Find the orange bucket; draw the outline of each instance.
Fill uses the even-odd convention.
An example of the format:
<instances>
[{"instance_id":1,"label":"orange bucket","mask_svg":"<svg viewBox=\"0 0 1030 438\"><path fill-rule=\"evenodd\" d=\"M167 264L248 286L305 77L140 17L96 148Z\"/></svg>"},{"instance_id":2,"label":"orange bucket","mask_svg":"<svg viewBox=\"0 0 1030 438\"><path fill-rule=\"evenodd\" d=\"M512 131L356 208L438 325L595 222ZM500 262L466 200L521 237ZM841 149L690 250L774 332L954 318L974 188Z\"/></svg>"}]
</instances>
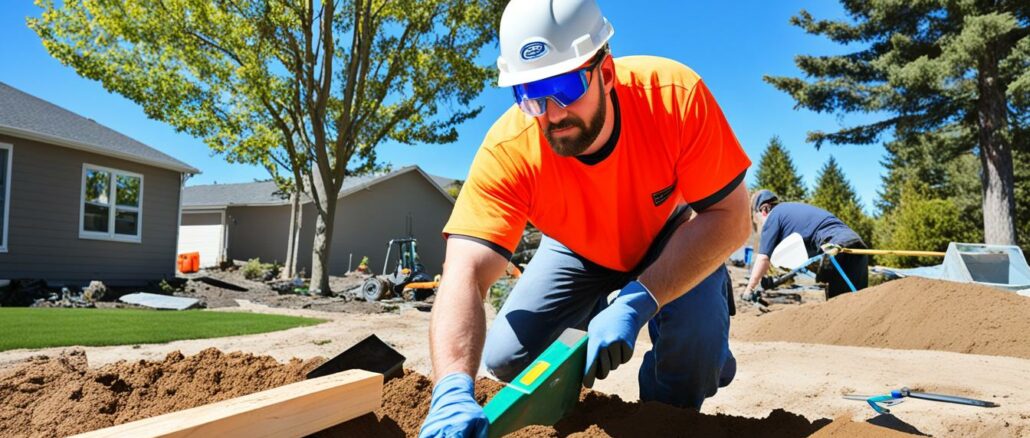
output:
<instances>
[{"instance_id":1,"label":"orange bucket","mask_svg":"<svg viewBox=\"0 0 1030 438\"><path fill-rule=\"evenodd\" d=\"M199 271L199 252L182 253L178 255L177 264L179 272L184 273L193 273Z\"/></svg>"}]
</instances>

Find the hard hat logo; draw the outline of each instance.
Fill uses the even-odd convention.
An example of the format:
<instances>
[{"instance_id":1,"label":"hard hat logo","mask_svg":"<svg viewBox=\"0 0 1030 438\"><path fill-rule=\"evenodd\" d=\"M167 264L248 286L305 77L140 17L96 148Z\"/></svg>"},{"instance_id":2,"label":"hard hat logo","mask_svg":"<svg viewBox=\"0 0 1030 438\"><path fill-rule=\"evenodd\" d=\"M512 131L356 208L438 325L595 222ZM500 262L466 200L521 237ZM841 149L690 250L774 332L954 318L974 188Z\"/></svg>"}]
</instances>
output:
<instances>
[{"instance_id":1,"label":"hard hat logo","mask_svg":"<svg viewBox=\"0 0 1030 438\"><path fill-rule=\"evenodd\" d=\"M548 53L548 48L546 44L542 42L531 42L524 45L520 51L520 56L523 61L532 61L542 57Z\"/></svg>"}]
</instances>

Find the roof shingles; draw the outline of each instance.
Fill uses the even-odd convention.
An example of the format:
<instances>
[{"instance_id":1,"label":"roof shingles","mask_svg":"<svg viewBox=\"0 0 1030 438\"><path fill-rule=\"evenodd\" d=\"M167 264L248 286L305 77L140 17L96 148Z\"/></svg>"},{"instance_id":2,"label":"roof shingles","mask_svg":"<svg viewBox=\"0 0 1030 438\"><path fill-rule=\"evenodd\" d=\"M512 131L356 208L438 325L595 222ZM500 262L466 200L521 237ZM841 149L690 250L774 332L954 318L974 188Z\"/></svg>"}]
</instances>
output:
<instances>
[{"instance_id":1,"label":"roof shingles","mask_svg":"<svg viewBox=\"0 0 1030 438\"><path fill-rule=\"evenodd\" d=\"M89 149L93 152L187 173L200 173L197 169L155 149L87 118L14 88L0 81L0 132L15 136L33 136L38 140L55 142L62 146Z\"/></svg>"},{"instance_id":2,"label":"roof shingles","mask_svg":"<svg viewBox=\"0 0 1030 438\"><path fill-rule=\"evenodd\" d=\"M183 207L189 209L198 209L208 207L221 207L233 205L285 205L289 203L289 195L280 193L274 182L267 181L258 182L223 184L214 184L191 186L185 187L183 193ZM390 172L346 177L340 191L340 196L344 196L365 186L374 184L391 177L404 173L418 170L418 166L409 166ZM435 177L430 177L431 182L438 184Z\"/></svg>"}]
</instances>

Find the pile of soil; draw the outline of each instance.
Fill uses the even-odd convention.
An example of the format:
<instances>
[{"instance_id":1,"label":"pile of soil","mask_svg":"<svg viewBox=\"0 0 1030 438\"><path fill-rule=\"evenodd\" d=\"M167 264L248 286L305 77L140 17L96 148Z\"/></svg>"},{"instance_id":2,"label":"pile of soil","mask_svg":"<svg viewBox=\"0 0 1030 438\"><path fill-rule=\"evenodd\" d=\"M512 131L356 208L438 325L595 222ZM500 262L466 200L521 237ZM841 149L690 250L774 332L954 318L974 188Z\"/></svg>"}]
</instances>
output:
<instances>
[{"instance_id":1,"label":"pile of soil","mask_svg":"<svg viewBox=\"0 0 1030 438\"><path fill-rule=\"evenodd\" d=\"M802 416L779 409L772 411L766 418L748 418L720 414L709 415L652 402L626 402L616 396L585 390L580 394L580 403L572 413L553 427L531 425L508 436L518 438L542 437L675 436L688 433L692 436L719 437L801 437L813 435L823 437L901 437L910 435L842 418L832 422L827 419L809 421ZM392 380L385 385L383 406L374 412L313 435L320 438L341 437L416 437L428 411L432 393L432 381L423 375L408 371L402 378ZM476 400L483 405L503 387L499 382L480 378L476 386Z\"/></svg>"},{"instance_id":2,"label":"pile of soil","mask_svg":"<svg viewBox=\"0 0 1030 438\"><path fill-rule=\"evenodd\" d=\"M901 438L917 436L921 436L923 434L913 434L897 431L889 428L877 426L869 423L856 422L846 418L842 417L836 419L830 424L818 430L811 438Z\"/></svg>"},{"instance_id":3,"label":"pile of soil","mask_svg":"<svg viewBox=\"0 0 1030 438\"><path fill-rule=\"evenodd\" d=\"M1030 342L1025 341L1030 329L1030 299L1013 293L979 285L909 277L850 294L843 295L826 302L805 305L735 322L734 338L750 341L780 341L900 349L940 350L964 353L1030 358Z\"/></svg>"},{"instance_id":4,"label":"pile of soil","mask_svg":"<svg viewBox=\"0 0 1030 438\"><path fill-rule=\"evenodd\" d=\"M119 362L95 369L89 368L84 351L76 350L55 357L39 356L0 372L0 436L9 437L34 436L64 436L93 430L241 396L302 380L307 373L325 361L323 357L303 361L295 359L283 365L269 356L257 356L237 352L226 354L216 349L208 349L188 358L178 351L171 353L162 361Z\"/></svg>"},{"instance_id":5,"label":"pile of soil","mask_svg":"<svg viewBox=\"0 0 1030 438\"><path fill-rule=\"evenodd\" d=\"M0 437L39 436L62 436L84 432L236 397L302 380L305 374L323 362L322 358L280 364L271 357L237 353L225 354L215 349L207 349L190 358L174 351L162 361L121 362L90 370L83 351L73 351L53 358L40 356L0 373ZM615 396L584 390L575 411L553 427L529 426L509 436L518 438L535 437L670 436L690 431L691 435L722 437L800 437L804 436L841 437L910 436L865 423L856 423L848 419L809 421L800 415L777 409L764 418L750 418L725 415L709 415L656 403L626 402ZM419 373L406 371L405 376L386 383L382 407L374 412L318 433L316 437L416 437L428 410L432 392L432 381ZM501 383L479 378L476 391L476 400L483 405L503 387Z\"/></svg>"}]
</instances>

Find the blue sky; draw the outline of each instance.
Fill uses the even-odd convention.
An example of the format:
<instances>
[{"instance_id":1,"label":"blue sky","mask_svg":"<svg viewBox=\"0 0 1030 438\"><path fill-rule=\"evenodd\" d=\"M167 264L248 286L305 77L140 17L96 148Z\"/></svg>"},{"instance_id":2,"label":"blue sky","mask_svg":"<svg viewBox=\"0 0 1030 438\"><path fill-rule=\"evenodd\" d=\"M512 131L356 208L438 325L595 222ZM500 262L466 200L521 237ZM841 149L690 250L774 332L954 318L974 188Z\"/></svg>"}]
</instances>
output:
<instances>
[{"instance_id":1,"label":"blue sky","mask_svg":"<svg viewBox=\"0 0 1030 438\"><path fill-rule=\"evenodd\" d=\"M808 187L813 186L819 169L831 155L836 158L857 191L867 211L872 213L883 170L880 162L885 153L883 146L826 146L818 151L804 140L807 131L815 130L831 131L869 118L858 115L838 116L793 109L794 101L761 80L763 74L799 76L793 61L795 54L839 54L845 49L819 37L809 35L787 23L790 17L805 8L818 18L839 18L843 13L839 3L827 1L770 2L757 0L732 2L599 0L600 6L617 31L611 43L615 56L642 54L670 57L691 67L702 76L717 99L744 147L756 164L770 137L778 135L790 152ZM163 123L148 119L138 105L104 90L99 83L78 77L72 69L64 66L47 54L37 36L25 25L25 17L39 15L39 9L26 0L0 5L0 53L5 62L0 69L0 81L88 117L203 170L187 184L242 182L268 177L262 168L228 163L211 153L200 140L178 133ZM476 149L493 121L511 105L510 91L490 86L475 103L485 107L479 117L461 126L459 142L447 145L381 145L379 159L399 167L417 163L430 173L464 180ZM496 47L487 47L488 58L496 57Z\"/></svg>"}]
</instances>

